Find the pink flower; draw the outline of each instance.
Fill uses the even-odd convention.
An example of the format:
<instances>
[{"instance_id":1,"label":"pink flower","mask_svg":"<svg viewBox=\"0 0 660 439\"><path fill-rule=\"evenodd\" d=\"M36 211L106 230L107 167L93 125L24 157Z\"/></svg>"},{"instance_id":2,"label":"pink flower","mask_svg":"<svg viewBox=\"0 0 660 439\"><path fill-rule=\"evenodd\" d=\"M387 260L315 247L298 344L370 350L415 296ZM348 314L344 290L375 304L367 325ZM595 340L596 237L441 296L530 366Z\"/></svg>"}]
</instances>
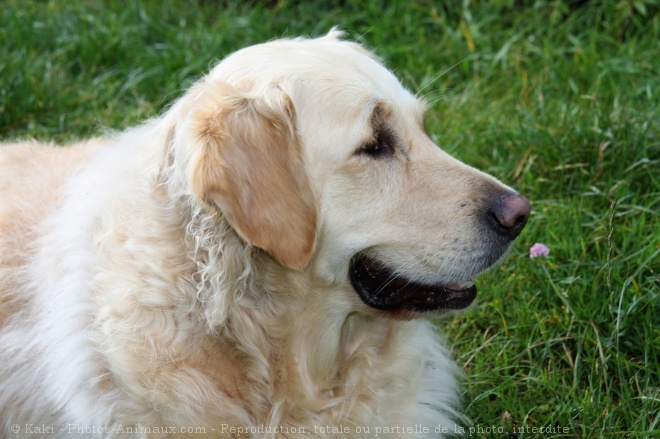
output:
<instances>
[{"instance_id":1,"label":"pink flower","mask_svg":"<svg viewBox=\"0 0 660 439\"><path fill-rule=\"evenodd\" d=\"M530 258L543 257L548 257L550 251L548 247L541 243L535 243L530 249Z\"/></svg>"}]
</instances>

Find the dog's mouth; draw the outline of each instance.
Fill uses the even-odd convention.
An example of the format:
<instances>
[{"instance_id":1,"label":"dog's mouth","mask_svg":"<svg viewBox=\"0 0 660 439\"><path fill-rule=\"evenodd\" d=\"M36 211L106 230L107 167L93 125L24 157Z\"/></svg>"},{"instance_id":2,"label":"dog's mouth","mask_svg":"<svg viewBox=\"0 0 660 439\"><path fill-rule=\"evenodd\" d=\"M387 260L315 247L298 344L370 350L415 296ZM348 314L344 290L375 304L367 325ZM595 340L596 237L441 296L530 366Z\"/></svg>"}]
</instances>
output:
<instances>
[{"instance_id":1,"label":"dog's mouth","mask_svg":"<svg viewBox=\"0 0 660 439\"><path fill-rule=\"evenodd\" d=\"M376 260L365 255L359 253L351 260L349 277L352 285L364 303L373 308L384 311L397 312L421 312L445 310L458 310L466 308L473 302L477 294L477 289L471 282L462 284L429 284L415 282L395 273Z\"/></svg>"}]
</instances>

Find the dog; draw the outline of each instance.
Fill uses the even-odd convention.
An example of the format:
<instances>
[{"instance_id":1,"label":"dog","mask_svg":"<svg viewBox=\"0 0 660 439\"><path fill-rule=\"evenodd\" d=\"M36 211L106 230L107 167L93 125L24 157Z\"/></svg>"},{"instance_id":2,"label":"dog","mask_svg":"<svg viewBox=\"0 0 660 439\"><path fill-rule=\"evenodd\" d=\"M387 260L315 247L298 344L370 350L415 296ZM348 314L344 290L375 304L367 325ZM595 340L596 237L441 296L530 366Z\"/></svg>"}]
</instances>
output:
<instances>
[{"instance_id":1,"label":"dog","mask_svg":"<svg viewBox=\"0 0 660 439\"><path fill-rule=\"evenodd\" d=\"M0 147L0 436L5 437L133 437L298 438L363 437L418 438L452 436L462 424L458 371L432 320L469 307L476 297L475 277L504 256L530 215L530 202L502 182L451 157L431 141L424 128L425 105L407 91L374 54L334 29L323 37L274 40L232 53L195 84L161 116L127 131L58 148L29 140Z\"/></svg>"}]
</instances>

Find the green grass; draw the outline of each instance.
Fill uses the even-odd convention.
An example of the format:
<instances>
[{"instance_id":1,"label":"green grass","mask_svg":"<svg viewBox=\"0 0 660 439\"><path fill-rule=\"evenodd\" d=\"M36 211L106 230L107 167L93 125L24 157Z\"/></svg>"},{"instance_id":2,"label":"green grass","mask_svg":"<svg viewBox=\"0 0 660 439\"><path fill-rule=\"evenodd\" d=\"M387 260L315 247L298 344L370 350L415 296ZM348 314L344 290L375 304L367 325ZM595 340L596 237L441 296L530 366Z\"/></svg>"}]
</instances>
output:
<instances>
[{"instance_id":1,"label":"green grass","mask_svg":"<svg viewBox=\"0 0 660 439\"><path fill-rule=\"evenodd\" d=\"M353 38L376 50L411 90L420 91L433 105L426 125L437 143L461 159L495 175L527 195L533 202L533 216L507 262L479 279L481 306L454 321L440 323L467 373L465 403L473 427L500 427L504 433L492 437L550 437L558 434L516 433L520 427L565 427L565 437L647 437L660 430L660 6L658 1L601 1L573 7L558 1L500 1L429 2L303 2L274 1L264 5L209 1L113 2L42 2L5 0L0 6L0 138L6 140L28 136L63 141L92 135L106 128L125 128L160 112L211 65L239 47L286 35L320 35L338 23ZM529 259L527 251L534 242L543 242L552 250L549 259Z\"/></svg>"}]
</instances>

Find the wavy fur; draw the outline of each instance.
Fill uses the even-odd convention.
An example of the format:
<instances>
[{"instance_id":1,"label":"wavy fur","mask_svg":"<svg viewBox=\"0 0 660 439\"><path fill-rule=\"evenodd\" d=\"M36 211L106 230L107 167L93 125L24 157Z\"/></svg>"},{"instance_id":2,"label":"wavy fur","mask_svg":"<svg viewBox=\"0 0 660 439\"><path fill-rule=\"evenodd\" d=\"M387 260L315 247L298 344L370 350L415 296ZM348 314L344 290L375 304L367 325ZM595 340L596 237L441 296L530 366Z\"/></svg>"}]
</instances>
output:
<instances>
[{"instance_id":1,"label":"wavy fur","mask_svg":"<svg viewBox=\"0 0 660 439\"><path fill-rule=\"evenodd\" d=\"M331 427L348 429L349 437L429 438L453 431L460 420L457 371L431 320L394 319L361 303L346 276L350 256L365 249L401 262L401 270L415 278L451 282L477 272L450 243L460 240L474 258L484 245L471 210L485 184L504 188L499 182L450 158L430 143L418 126L422 107L365 48L340 40L336 30L318 40L279 40L241 51L225 59L161 117L126 132L63 149L29 143L7 145L0 150L1 205L0 322L0 437L36 437L35 428L51 428L50 437L193 437L317 438L343 437ZM368 136L373 105L385 107L383 120L411 144L407 168L368 162L354 152ZM457 203L468 205L457 221L438 222Z\"/></svg>"}]
</instances>

